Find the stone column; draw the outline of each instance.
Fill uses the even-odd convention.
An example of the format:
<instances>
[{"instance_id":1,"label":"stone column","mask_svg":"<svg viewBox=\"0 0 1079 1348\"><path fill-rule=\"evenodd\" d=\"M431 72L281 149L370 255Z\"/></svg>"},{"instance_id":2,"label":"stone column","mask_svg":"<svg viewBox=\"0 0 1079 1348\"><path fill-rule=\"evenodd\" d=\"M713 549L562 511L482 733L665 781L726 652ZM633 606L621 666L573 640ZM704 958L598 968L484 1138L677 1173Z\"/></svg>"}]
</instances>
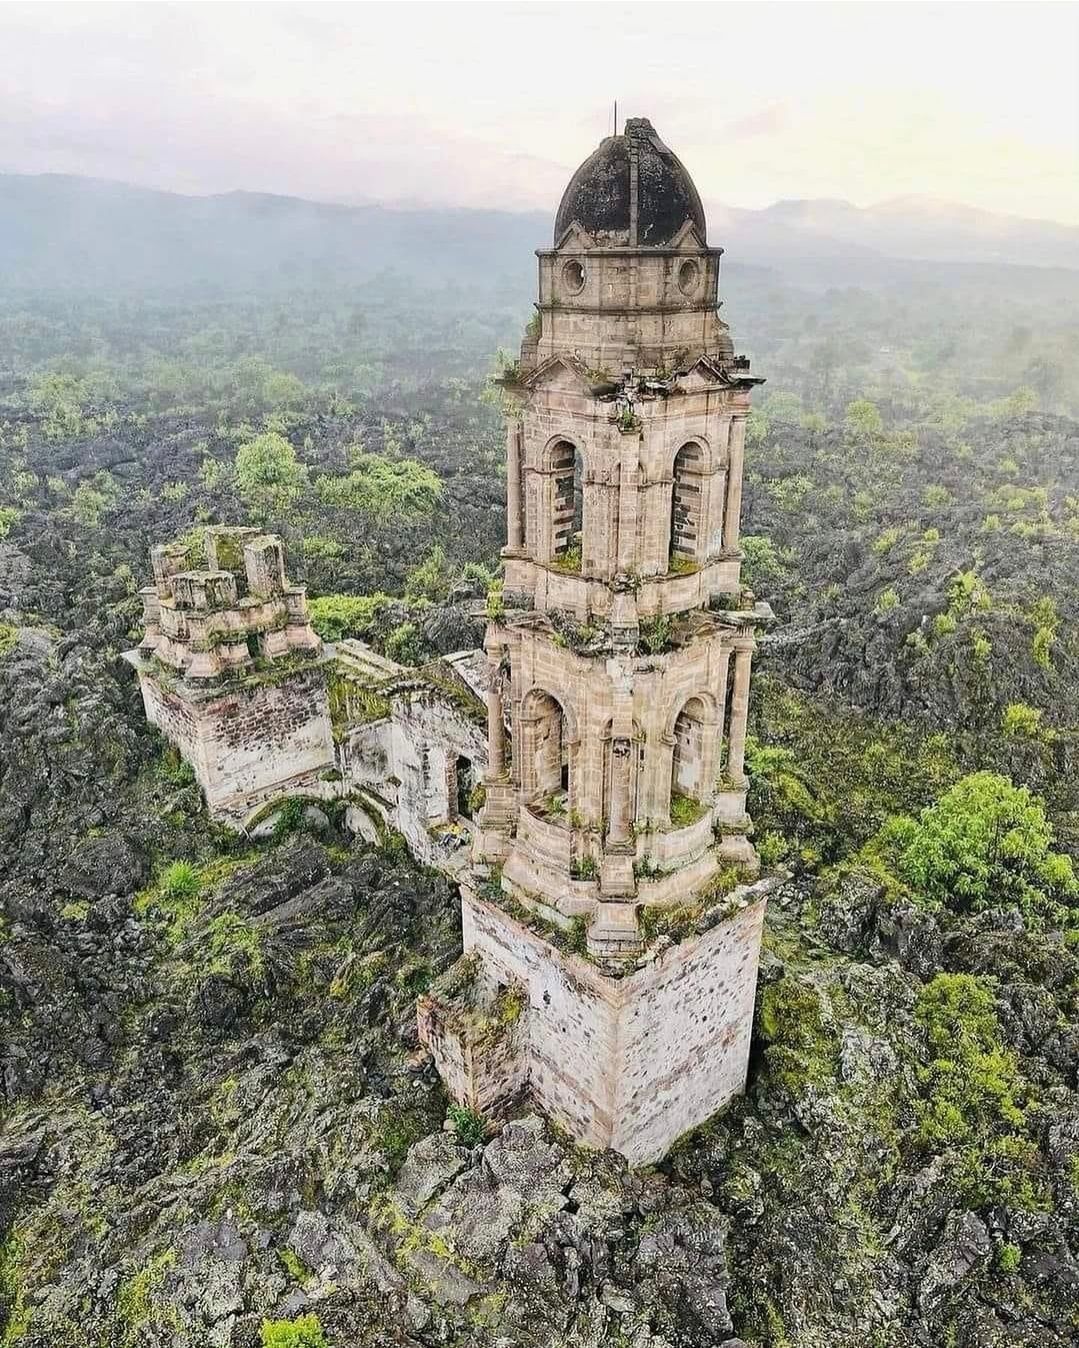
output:
<instances>
[{"instance_id":1,"label":"stone column","mask_svg":"<svg viewBox=\"0 0 1079 1348\"><path fill-rule=\"evenodd\" d=\"M738 549L740 532L740 521L746 416L736 414L731 421L729 441L726 501L723 535L723 544L725 552Z\"/></svg>"},{"instance_id":2,"label":"stone column","mask_svg":"<svg viewBox=\"0 0 1079 1348\"><path fill-rule=\"evenodd\" d=\"M505 774L505 730L503 712L502 671L500 667L495 667L489 683L487 694L488 764L487 778L491 781L500 781Z\"/></svg>"},{"instance_id":3,"label":"stone column","mask_svg":"<svg viewBox=\"0 0 1079 1348\"><path fill-rule=\"evenodd\" d=\"M730 727L727 757L727 774L734 783L741 783L744 779L744 762L752 652L751 648L740 648L735 651L735 665L731 704Z\"/></svg>"},{"instance_id":4,"label":"stone column","mask_svg":"<svg viewBox=\"0 0 1079 1348\"><path fill-rule=\"evenodd\" d=\"M513 417L508 417L506 423L507 520L507 548L514 553L522 548L523 533L521 479L521 422Z\"/></svg>"},{"instance_id":5,"label":"stone column","mask_svg":"<svg viewBox=\"0 0 1079 1348\"><path fill-rule=\"evenodd\" d=\"M633 765L633 742L628 739L619 738L611 740L610 793L608 843L617 846L626 844L632 838L631 819L631 802L632 794L630 776Z\"/></svg>"},{"instance_id":6,"label":"stone column","mask_svg":"<svg viewBox=\"0 0 1079 1348\"><path fill-rule=\"evenodd\" d=\"M613 560L616 572L631 573L636 571L637 517L640 500L640 473L636 458L630 463L623 457L618 486L618 502L617 557Z\"/></svg>"}]
</instances>

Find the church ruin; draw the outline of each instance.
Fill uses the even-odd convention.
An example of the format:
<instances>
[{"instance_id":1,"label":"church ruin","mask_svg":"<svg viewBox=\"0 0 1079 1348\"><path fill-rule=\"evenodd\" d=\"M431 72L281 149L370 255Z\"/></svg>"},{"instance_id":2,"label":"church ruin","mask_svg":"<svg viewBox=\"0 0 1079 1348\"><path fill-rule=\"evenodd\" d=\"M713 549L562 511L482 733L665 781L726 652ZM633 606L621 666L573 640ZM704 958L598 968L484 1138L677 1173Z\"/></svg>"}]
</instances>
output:
<instances>
[{"instance_id":1,"label":"church ruin","mask_svg":"<svg viewBox=\"0 0 1079 1348\"><path fill-rule=\"evenodd\" d=\"M166 549L154 550L155 586L146 592L147 636L136 662L149 715L192 762L213 811L236 822L278 793L345 799L358 833L392 824L420 857L454 875L461 887L464 955L418 1002L419 1030L454 1098L490 1116L529 1096L582 1144L618 1149L636 1165L651 1162L745 1087L765 895L746 811L745 738L754 632L772 615L741 587L739 533L745 425L754 378L718 313L719 249L708 247L703 209L691 177L645 119L631 119L592 154L572 178L558 210L553 247L539 251L539 298L517 362L501 379L506 426L507 522L502 601L489 620L484 652L465 652L407 671L353 641L323 651L307 624L304 592L286 584L277 541L244 530L209 531L205 571Z\"/></svg>"}]
</instances>

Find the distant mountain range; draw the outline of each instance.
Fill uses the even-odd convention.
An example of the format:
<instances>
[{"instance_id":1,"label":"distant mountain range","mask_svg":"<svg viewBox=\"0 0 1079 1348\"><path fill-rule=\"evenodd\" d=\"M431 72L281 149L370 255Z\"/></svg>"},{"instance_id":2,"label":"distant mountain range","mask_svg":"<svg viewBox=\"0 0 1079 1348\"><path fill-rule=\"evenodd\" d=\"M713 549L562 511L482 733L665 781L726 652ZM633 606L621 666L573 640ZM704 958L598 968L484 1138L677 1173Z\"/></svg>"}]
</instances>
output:
<instances>
[{"instance_id":1,"label":"distant mountain range","mask_svg":"<svg viewBox=\"0 0 1079 1348\"><path fill-rule=\"evenodd\" d=\"M367 205L337 205L281 196L237 192L212 196L189 196L64 175L0 175L0 287L134 290L207 289L224 291L356 284L388 271L400 271L428 284L504 286L527 293L535 282L533 250L548 243L552 221L545 214L432 208L411 210ZM785 200L761 211L713 206L709 213L709 236L738 265L771 267L809 284L819 268L833 284L844 273L856 279L895 259L1079 269L1079 228L997 214L912 196L862 209L840 200Z\"/></svg>"},{"instance_id":2,"label":"distant mountain range","mask_svg":"<svg viewBox=\"0 0 1079 1348\"><path fill-rule=\"evenodd\" d=\"M815 248L828 257L854 248L886 257L947 262L984 263L1079 268L1079 228L1048 221L999 214L928 197L906 196L861 209L842 199L785 200L759 211L713 209L708 218L712 229L744 250L796 253Z\"/></svg>"}]
</instances>

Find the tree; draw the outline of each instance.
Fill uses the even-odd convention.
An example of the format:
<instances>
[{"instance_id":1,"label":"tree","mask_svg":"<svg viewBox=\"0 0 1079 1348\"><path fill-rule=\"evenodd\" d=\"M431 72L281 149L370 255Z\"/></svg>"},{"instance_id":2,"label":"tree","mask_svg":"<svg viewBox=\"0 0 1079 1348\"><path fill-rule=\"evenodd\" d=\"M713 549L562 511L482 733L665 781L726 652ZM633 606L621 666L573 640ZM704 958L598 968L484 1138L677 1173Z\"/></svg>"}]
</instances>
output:
<instances>
[{"instance_id":1,"label":"tree","mask_svg":"<svg viewBox=\"0 0 1079 1348\"><path fill-rule=\"evenodd\" d=\"M359 511L379 522L395 518L407 523L428 517L441 497L442 487L438 476L420 462L410 459L393 459L377 454L360 453L353 457L353 470L345 477L320 477L317 482L318 493L327 504Z\"/></svg>"},{"instance_id":2,"label":"tree","mask_svg":"<svg viewBox=\"0 0 1079 1348\"><path fill-rule=\"evenodd\" d=\"M927 902L973 912L1000 903L1015 903L1030 917L1054 920L1061 915L1061 902L1079 896L1079 885L1069 858L1052 850L1054 834L1042 801L1025 787L1015 787L1006 776L981 771L961 779L915 820L895 820L886 830L898 847L897 865L901 877Z\"/></svg>"},{"instance_id":3,"label":"tree","mask_svg":"<svg viewBox=\"0 0 1079 1348\"><path fill-rule=\"evenodd\" d=\"M307 469L297 461L294 449L281 434L270 431L240 445L235 458L234 474L237 491L246 504L257 514L263 517L287 511L299 495L307 478Z\"/></svg>"},{"instance_id":4,"label":"tree","mask_svg":"<svg viewBox=\"0 0 1079 1348\"><path fill-rule=\"evenodd\" d=\"M867 399L858 399L849 403L845 410L845 427L855 437L862 440L869 439L882 433L883 423L880 411L876 404Z\"/></svg>"}]
</instances>

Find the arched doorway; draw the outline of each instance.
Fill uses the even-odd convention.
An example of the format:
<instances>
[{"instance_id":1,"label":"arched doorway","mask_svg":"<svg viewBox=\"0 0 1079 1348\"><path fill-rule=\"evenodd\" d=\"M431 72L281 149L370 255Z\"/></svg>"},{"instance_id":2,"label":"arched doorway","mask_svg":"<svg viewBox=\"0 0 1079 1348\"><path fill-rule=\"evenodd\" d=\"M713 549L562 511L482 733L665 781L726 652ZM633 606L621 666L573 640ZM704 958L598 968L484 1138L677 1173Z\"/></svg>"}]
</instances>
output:
<instances>
[{"instance_id":1,"label":"arched doorway","mask_svg":"<svg viewBox=\"0 0 1079 1348\"><path fill-rule=\"evenodd\" d=\"M542 689L533 689L524 699L521 718L523 740L521 762L522 788L527 801L550 801L556 811L567 808L570 787L569 745L564 710L556 698Z\"/></svg>"},{"instance_id":2,"label":"arched doorway","mask_svg":"<svg viewBox=\"0 0 1079 1348\"><path fill-rule=\"evenodd\" d=\"M707 792L707 775L710 756L708 738L713 728L713 718L701 697L691 697L684 705L674 723L671 781L671 798L686 797L696 801L702 800Z\"/></svg>"},{"instance_id":3,"label":"arched doorway","mask_svg":"<svg viewBox=\"0 0 1079 1348\"><path fill-rule=\"evenodd\" d=\"M581 559L583 516L583 466L580 453L571 441L563 439L554 442L549 451L552 474L552 509L551 556L573 569L580 569Z\"/></svg>"},{"instance_id":4,"label":"arched doorway","mask_svg":"<svg viewBox=\"0 0 1079 1348\"><path fill-rule=\"evenodd\" d=\"M454 781L456 814L458 818L472 819L474 811L473 804L473 793L477 785L474 767L470 759L462 755L457 755L454 761Z\"/></svg>"},{"instance_id":5,"label":"arched doorway","mask_svg":"<svg viewBox=\"0 0 1079 1348\"><path fill-rule=\"evenodd\" d=\"M694 563L700 561L700 544L702 517L704 454L701 446L695 442L688 442L680 448L674 459L673 470L669 548L669 561L671 565Z\"/></svg>"}]
</instances>

